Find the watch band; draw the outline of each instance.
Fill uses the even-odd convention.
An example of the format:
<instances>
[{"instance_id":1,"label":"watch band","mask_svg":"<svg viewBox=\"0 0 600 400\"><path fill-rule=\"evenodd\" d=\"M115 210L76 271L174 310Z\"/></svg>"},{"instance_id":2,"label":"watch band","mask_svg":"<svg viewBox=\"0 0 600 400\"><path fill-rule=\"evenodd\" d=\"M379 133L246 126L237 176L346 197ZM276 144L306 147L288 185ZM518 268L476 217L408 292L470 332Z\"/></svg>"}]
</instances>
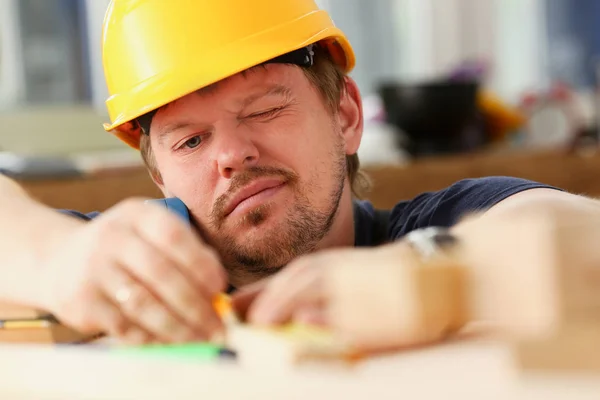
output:
<instances>
[{"instance_id":1,"label":"watch band","mask_svg":"<svg viewBox=\"0 0 600 400\"><path fill-rule=\"evenodd\" d=\"M458 238L450 232L449 228L437 227L428 227L412 231L405 236L405 239L410 246L424 259L428 259L438 254L444 253L448 250L455 247L458 243Z\"/></svg>"}]
</instances>

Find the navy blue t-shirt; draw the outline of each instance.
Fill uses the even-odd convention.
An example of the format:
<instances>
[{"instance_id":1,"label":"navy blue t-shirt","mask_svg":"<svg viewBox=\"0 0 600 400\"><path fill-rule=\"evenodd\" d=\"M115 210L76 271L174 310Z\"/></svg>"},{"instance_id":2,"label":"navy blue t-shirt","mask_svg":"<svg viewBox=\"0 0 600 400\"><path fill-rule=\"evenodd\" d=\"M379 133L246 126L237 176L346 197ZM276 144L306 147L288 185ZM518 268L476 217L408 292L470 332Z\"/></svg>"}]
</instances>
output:
<instances>
[{"instance_id":1,"label":"navy blue t-shirt","mask_svg":"<svg viewBox=\"0 0 600 400\"><path fill-rule=\"evenodd\" d=\"M396 204L390 211L385 235L387 240L391 241L399 239L411 231L418 229L432 226L439 227L450 227L459 221L462 217L475 212L484 211L510 196L523 191L535 188L556 188L542 184L518 178L497 176L481 178L467 179L459 181L440 191L423 193L410 200L402 201ZM378 231L380 222L376 215L377 211L369 201L356 201L354 209L355 217L355 246L364 247L377 245Z\"/></svg>"},{"instance_id":2,"label":"navy blue t-shirt","mask_svg":"<svg viewBox=\"0 0 600 400\"><path fill-rule=\"evenodd\" d=\"M385 226L385 240L392 241L402 237L411 231L421 228L432 226L441 227L451 227L463 217L474 212L486 210L510 196L528 189L539 188L556 188L542 184L518 178L497 176L462 180L440 191L423 193L410 200L400 201L390 211ZM355 229L355 246L362 247L377 245L381 222L376 216L377 212L370 201L354 201ZM69 210L61 211L86 220L90 220L98 216L98 212L87 214Z\"/></svg>"}]
</instances>

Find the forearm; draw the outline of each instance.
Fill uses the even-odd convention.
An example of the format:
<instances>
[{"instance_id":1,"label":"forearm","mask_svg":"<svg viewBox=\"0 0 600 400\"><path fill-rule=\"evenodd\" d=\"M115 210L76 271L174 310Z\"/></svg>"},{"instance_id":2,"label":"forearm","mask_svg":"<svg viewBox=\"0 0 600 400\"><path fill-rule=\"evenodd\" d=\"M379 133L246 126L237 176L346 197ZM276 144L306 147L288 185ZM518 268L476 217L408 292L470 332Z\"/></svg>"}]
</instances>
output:
<instances>
[{"instance_id":1,"label":"forearm","mask_svg":"<svg viewBox=\"0 0 600 400\"><path fill-rule=\"evenodd\" d=\"M477 320L491 321L511 331L525 332L542 328L544 320L555 314L557 287L561 281L561 269L576 274L581 273L578 266L598 264L592 261L600 258L600 250L594 237L598 235L595 227L600 226L600 204L597 200L549 190L541 190L522 193L499 204L486 213L462 222L452 229L460 239L462 258L470 271L470 295L473 317Z\"/></svg>"},{"instance_id":2,"label":"forearm","mask_svg":"<svg viewBox=\"0 0 600 400\"><path fill-rule=\"evenodd\" d=\"M550 189L534 189L536 190L525 191L510 197L489 210L489 211L482 215L482 219L492 219L500 218L513 219L534 214L546 213L548 215L553 215L563 221L573 218L574 220L589 217L600 216L600 201L595 199Z\"/></svg>"},{"instance_id":3,"label":"forearm","mask_svg":"<svg viewBox=\"0 0 600 400\"><path fill-rule=\"evenodd\" d=\"M43 307L44 280L42 278L43 261L51 249L82 223L48 208L32 199L19 185L0 174L0 300L32 307Z\"/></svg>"}]
</instances>

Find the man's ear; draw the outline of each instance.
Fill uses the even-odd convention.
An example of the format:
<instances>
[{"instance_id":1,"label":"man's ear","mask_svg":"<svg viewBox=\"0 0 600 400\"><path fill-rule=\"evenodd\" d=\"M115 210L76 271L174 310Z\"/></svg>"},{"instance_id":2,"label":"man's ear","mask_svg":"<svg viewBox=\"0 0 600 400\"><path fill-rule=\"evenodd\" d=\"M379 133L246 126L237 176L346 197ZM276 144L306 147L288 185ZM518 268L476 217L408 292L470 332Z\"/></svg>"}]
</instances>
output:
<instances>
[{"instance_id":1,"label":"man's ear","mask_svg":"<svg viewBox=\"0 0 600 400\"><path fill-rule=\"evenodd\" d=\"M341 129L341 134L345 143L346 154L351 155L357 153L362 137L364 126L362 101L359 89L355 81L349 77L345 77L345 88L341 94L338 116Z\"/></svg>"},{"instance_id":2,"label":"man's ear","mask_svg":"<svg viewBox=\"0 0 600 400\"><path fill-rule=\"evenodd\" d=\"M163 182L162 177L158 171L153 171L149 168L148 172L150 176L153 181L161 191L162 192L164 197L170 197L168 192L164 186Z\"/></svg>"}]
</instances>

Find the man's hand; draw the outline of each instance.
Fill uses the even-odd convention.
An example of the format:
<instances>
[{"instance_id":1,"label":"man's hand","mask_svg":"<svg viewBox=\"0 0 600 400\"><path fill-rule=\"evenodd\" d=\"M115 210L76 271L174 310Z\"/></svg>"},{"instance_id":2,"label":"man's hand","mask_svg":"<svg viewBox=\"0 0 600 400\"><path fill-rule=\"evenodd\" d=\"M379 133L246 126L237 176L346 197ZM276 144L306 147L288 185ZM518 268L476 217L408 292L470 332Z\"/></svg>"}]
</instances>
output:
<instances>
[{"instance_id":1,"label":"man's hand","mask_svg":"<svg viewBox=\"0 0 600 400\"><path fill-rule=\"evenodd\" d=\"M263 325L274 325L292 322L326 325L328 324L326 309L329 300L327 288L324 283L327 275L327 265L323 265L323 254L304 256L294 261L278 274L242 288L232 296L233 306L241 317L251 323Z\"/></svg>"},{"instance_id":2,"label":"man's hand","mask_svg":"<svg viewBox=\"0 0 600 400\"><path fill-rule=\"evenodd\" d=\"M394 269L402 268L401 263L392 253L378 249L361 250L357 249L338 249L324 251L300 257L293 261L277 275L240 289L233 297L233 304L236 309L248 322L259 325L278 325L292 322L330 326L334 323L331 309L336 308L356 310L368 300L363 296L379 297L386 288L374 286L378 282L393 279L393 271L384 266L392 264ZM355 296L340 296L339 286L348 283L346 279L358 271L363 279L361 287L343 287L343 292L353 292Z\"/></svg>"},{"instance_id":3,"label":"man's hand","mask_svg":"<svg viewBox=\"0 0 600 400\"><path fill-rule=\"evenodd\" d=\"M64 323L84 333L103 332L129 343L178 342L208 339L222 330L221 322L212 306L213 296L225 288L226 276L216 252L203 243L199 237L176 216L157 206L137 200L128 200L111 209L101 216L77 229L60 247L53 250L44 269L50 275L44 277L51 289L47 301L51 312Z\"/></svg>"},{"instance_id":4,"label":"man's hand","mask_svg":"<svg viewBox=\"0 0 600 400\"><path fill-rule=\"evenodd\" d=\"M461 313L460 295L461 271L451 260L433 265L424 265L418 255L407 243L397 243L373 249L350 249L325 251L299 258L274 277L242 289L233 298L234 306L246 316L249 323L260 325L278 325L291 322L313 324L328 327L342 340L357 349L371 351L420 345L438 341L460 328L464 321Z\"/></svg>"}]
</instances>

